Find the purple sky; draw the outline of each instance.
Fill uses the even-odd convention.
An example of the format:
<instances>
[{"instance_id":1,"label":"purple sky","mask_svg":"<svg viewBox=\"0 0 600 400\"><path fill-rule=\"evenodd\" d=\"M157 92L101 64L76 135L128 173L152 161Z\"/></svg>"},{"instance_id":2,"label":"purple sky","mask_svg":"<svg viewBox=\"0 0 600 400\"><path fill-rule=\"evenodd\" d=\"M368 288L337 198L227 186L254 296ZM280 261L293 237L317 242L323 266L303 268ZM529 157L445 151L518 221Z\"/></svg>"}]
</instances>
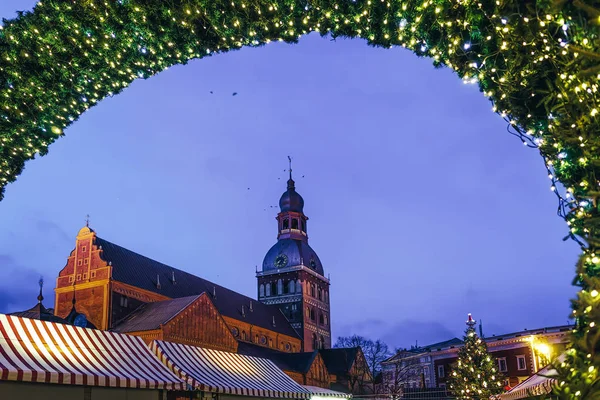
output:
<instances>
[{"instance_id":1,"label":"purple sky","mask_svg":"<svg viewBox=\"0 0 600 400\"><path fill-rule=\"evenodd\" d=\"M386 340L392 346L423 344L462 335L467 312L482 319L486 335L567 323L578 246L560 240L568 233L565 223L556 216L557 203L540 156L506 132L506 123L491 111L491 105L473 85L464 85L450 70L434 70L429 59L419 59L407 51L374 49L357 40L331 40L309 35L297 45L276 44L224 54L174 67L147 81L137 81L117 97L107 99L83 115L50 149L49 155L29 163L17 182L7 187L5 200L0 203L0 313L33 306L40 274L47 280L45 305L52 306L54 280L74 246L76 234L89 212L92 226L100 236L142 254L254 297L256 293L255 267L276 239L275 205L285 188L287 154L293 157L297 189L305 199L310 241L330 275L333 336L356 333ZM15 10L32 8L34 0L1 0L0 16L13 18Z\"/></svg>"}]
</instances>

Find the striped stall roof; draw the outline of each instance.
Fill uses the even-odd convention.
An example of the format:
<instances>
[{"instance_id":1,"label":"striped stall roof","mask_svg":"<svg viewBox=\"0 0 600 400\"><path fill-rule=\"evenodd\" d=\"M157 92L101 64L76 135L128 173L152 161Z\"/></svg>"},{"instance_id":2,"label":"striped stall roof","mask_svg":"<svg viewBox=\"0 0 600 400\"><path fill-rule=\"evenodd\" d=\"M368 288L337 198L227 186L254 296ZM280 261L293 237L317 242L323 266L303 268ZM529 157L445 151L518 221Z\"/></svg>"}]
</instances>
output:
<instances>
[{"instance_id":1,"label":"striped stall roof","mask_svg":"<svg viewBox=\"0 0 600 400\"><path fill-rule=\"evenodd\" d=\"M314 386L304 385L305 388L310 391L313 396L324 397L333 397L344 398L349 399L353 397L352 394L351 394L335 391L328 389Z\"/></svg>"},{"instance_id":2,"label":"striped stall roof","mask_svg":"<svg viewBox=\"0 0 600 400\"><path fill-rule=\"evenodd\" d=\"M538 371L537 374L531 376L507 392L496 397L502 400L515 400L524 399L530 397L550 394L558 383L555 378L557 373L550 365ZM559 357L560 361L564 360L564 354Z\"/></svg>"},{"instance_id":3,"label":"striped stall roof","mask_svg":"<svg viewBox=\"0 0 600 400\"><path fill-rule=\"evenodd\" d=\"M148 348L141 338L137 337L62 324L0 314L0 380L61 384L132 388L179 390L186 388L184 382L176 376L161 363Z\"/></svg>"},{"instance_id":4,"label":"striped stall roof","mask_svg":"<svg viewBox=\"0 0 600 400\"><path fill-rule=\"evenodd\" d=\"M311 397L311 392L295 382L269 360L227 352L161 341L152 341L151 348L162 362L194 388L209 392L246 396L277 398L284 398L307 399Z\"/></svg>"}]
</instances>

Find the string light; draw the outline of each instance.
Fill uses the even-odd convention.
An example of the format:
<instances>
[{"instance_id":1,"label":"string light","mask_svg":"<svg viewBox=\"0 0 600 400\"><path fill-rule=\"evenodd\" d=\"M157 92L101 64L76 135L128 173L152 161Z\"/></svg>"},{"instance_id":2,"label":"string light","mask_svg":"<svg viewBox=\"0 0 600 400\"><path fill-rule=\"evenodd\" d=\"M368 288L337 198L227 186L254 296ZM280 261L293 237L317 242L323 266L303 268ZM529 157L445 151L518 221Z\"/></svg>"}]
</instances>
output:
<instances>
[{"instance_id":1,"label":"string light","mask_svg":"<svg viewBox=\"0 0 600 400\"><path fill-rule=\"evenodd\" d=\"M118 0L102 1L38 2L33 12L4 22L0 29L0 147L0 200L7 184L15 180L28 160L47 153L48 147L84 112L106 97L116 95L136 79L146 79L174 65L247 46L258 46L276 41L294 43L303 35L314 31L324 35L364 38L369 44L385 48L404 47L421 56L430 56L434 65L450 67L465 83L477 84L493 104L493 110L507 120L507 132L519 138L525 147L538 149L551 178L550 187L559 200L558 213L568 224L568 236L582 246L583 254L578 266L576 283L581 289L573 303L577 322L573 352L567 355L565 373L561 377L570 393L590 394L584 385L591 363L600 364L600 356L590 348L595 342L584 338L597 338L600 307L584 312L593 299L589 294L600 289L600 266L590 260L600 241L599 193L600 137L600 100L598 60L600 56L600 10L582 2L568 2L568 6L554 8L554 2L538 2L525 9L517 2L423 2L415 0L282 0L215 3L208 0L191 0L180 2ZM572 366L577 366L578 374L567 373Z\"/></svg>"}]
</instances>

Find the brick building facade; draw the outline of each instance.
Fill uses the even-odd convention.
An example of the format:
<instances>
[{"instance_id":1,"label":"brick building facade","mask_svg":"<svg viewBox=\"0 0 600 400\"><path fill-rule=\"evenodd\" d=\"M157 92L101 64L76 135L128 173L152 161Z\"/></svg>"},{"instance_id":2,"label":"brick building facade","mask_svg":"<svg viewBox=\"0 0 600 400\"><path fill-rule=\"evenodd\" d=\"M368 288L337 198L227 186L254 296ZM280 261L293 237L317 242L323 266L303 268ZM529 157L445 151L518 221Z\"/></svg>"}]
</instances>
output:
<instances>
[{"instance_id":1,"label":"brick building facade","mask_svg":"<svg viewBox=\"0 0 600 400\"><path fill-rule=\"evenodd\" d=\"M488 337L484 337L489 352L496 358L498 371L503 375L507 386L513 387L541 369L547 365L553 357L557 357L564 351L571 326L557 326ZM390 389L398 382L394 378L394 374L398 369L396 365L418 360L413 366L414 374L420 378L409 379L402 383L408 388L446 388L447 379L451 372L452 366L458 359L458 351L463 345L462 340L455 338L447 341L400 352L382 363L383 371L383 387Z\"/></svg>"}]
</instances>

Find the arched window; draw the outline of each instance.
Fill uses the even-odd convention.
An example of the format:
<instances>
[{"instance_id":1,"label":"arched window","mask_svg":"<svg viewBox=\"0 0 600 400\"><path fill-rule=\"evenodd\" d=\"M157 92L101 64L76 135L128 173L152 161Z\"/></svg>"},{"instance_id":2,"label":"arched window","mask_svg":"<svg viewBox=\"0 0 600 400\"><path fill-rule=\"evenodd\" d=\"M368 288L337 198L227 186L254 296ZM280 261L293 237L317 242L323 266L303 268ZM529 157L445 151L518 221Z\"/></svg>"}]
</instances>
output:
<instances>
[{"instance_id":1,"label":"arched window","mask_svg":"<svg viewBox=\"0 0 600 400\"><path fill-rule=\"evenodd\" d=\"M259 289L259 297L264 297L265 295L265 289L264 284L260 284Z\"/></svg>"},{"instance_id":2,"label":"arched window","mask_svg":"<svg viewBox=\"0 0 600 400\"><path fill-rule=\"evenodd\" d=\"M280 278L277 282L277 294L279 295L283 294L283 283L281 279Z\"/></svg>"},{"instance_id":3,"label":"arched window","mask_svg":"<svg viewBox=\"0 0 600 400\"><path fill-rule=\"evenodd\" d=\"M271 285L272 284L268 283L266 285L266 295L267 297L271 296Z\"/></svg>"},{"instance_id":4,"label":"arched window","mask_svg":"<svg viewBox=\"0 0 600 400\"><path fill-rule=\"evenodd\" d=\"M242 340L246 341L247 339L246 332L244 331L242 331L241 336Z\"/></svg>"},{"instance_id":5,"label":"arched window","mask_svg":"<svg viewBox=\"0 0 600 400\"><path fill-rule=\"evenodd\" d=\"M288 284L288 293L294 293L295 289L295 281L291 280L290 280Z\"/></svg>"},{"instance_id":6,"label":"arched window","mask_svg":"<svg viewBox=\"0 0 600 400\"><path fill-rule=\"evenodd\" d=\"M323 315L324 319L323 325L327 326L328 322L328 320L327 315Z\"/></svg>"},{"instance_id":7,"label":"arched window","mask_svg":"<svg viewBox=\"0 0 600 400\"><path fill-rule=\"evenodd\" d=\"M314 308L310 308L310 319L314 321L315 321L315 313Z\"/></svg>"},{"instance_id":8,"label":"arched window","mask_svg":"<svg viewBox=\"0 0 600 400\"><path fill-rule=\"evenodd\" d=\"M322 326L324 323L324 316L321 312L319 315L319 322Z\"/></svg>"},{"instance_id":9,"label":"arched window","mask_svg":"<svg viewBox=\"0 0 600 400\"><path fill-rule=\"evenodd\" d=\"M293 220L292 218L292 229L298 229L298 219L294 218Z\"/></svg>"},{"instance_id":10,"label":"arched window","mask_svg":"<svg viewBox=\"0 0 600 400\"><path fill-rule=\"evenodd\" d=\"M311 315L310 309L307 305L306 310L306 317L307 319L310 318L310 313Z\"/></svg>"},{"instance_id":11,"label":"arched window","mask_svg":"<svg viewBox=\"0 0 600 400\"><path fill-rule=\"evenodd\" d=\"M272 338L269 338L269 347L273 347L273 342Z\"/></svg>"},{"instance_id":12,"label":"arched window","mask_svg":"<svg viewBox=\"0 0 600 400\"><path fill-rule=\"evenodd\" d=\"M306 222L305 220L301 220L301 228L305 233L306 231Z\"/></svg>"},{"instance_id":13,"label":"arched window","mask_svg":"<svg viewBox=\"0 0 600 400\"><path fill-rule=\"evenodd\" d=\"M283 220L282 229L285 230L289 229L289 218L288 220L287 218Z\"/></svg>"},{"instance_id":14,"label":"arched window","mask_svg":"<svg viewBox=\"0 0 600 400\"><path fill-rule=\"evenodd\" d=\"M315 286L314 284L310 284L310 295L313 297L315 297Z\"/></svg>"},{"instance_id":15,"label":"arched window","mask_svg":"<svg viewBox=\"0 0 600 400\"><path fill-rule=\"evenodd\" d=\"M255 335L255 343L259 343L259 336L257 335Z\"/></svg>"},{"instance_id":16,"label":"arched window","mask_svg":"<svg viewBox=\"0 0 600 400\"><path fill-rule=\"evenodd\" d=\"M300 280L297 280L296 283L296 293L302 293L302 284Z\"/></svg>"},{"instance_id":17,"label":"arched window","mask_svg":"<svg viewBox=\"0 0 600 400\"><path fill-rule=\"evenodd\" d=\"M274 297L277 293L277 284L276 282L272 282L271 285L271 292Z\"/></svg>"},{"instance_id":18,"label":"arched window","mask_svg":"<svg viewBox=\"0 0 600 400\"><path fill-rule=\"evenodd\" d=\"M325 340L323 336L321 334L319 342L320 346L319 348L322 348L320 349L324 348L325 344Z\"/></svg>"},{"instance_id":19,"label":"arched window","mask_svg":"<svg viewBox=\"0 0 600 400\"><path fill-rule=\"evenodd\" d=\"M313 333L312 335L313 349L314 351L314 349L318 349L318 342L317 335Z\"/></svg>"},{"instance_id":20,"label":"arched window","mask_svg":"<svg viewBox=\"0 0 600 400\"><path fill-rule=\"evenodd\" d=\"M317 290L318 298L318 300L322 300L322 291L319 287Z\"/></svg>"}]
</instances>

